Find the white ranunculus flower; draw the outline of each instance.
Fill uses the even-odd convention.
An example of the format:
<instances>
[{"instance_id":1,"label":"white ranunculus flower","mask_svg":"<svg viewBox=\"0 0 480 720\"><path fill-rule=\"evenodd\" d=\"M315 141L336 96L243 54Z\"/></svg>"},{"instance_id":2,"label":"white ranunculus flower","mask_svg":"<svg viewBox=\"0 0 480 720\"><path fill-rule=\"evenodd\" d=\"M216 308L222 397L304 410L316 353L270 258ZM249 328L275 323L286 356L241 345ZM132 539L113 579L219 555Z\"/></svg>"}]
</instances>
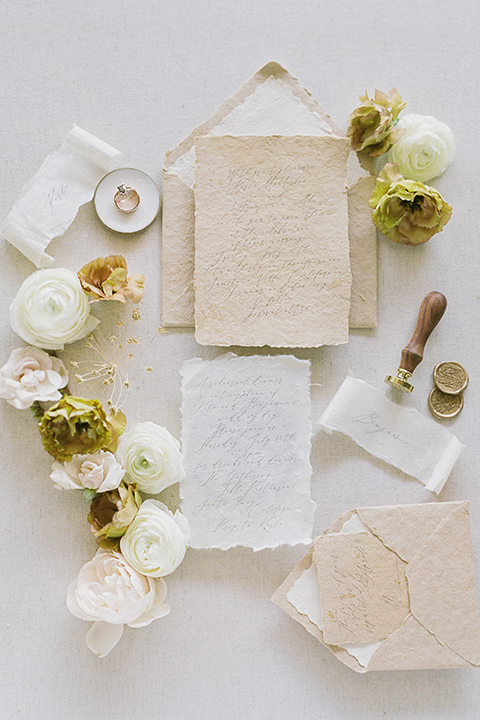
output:
<instances>
[{"instance_id":1,"label":"white ranunculus flower","mask_svg":"<svg viewBox=\"0 0 480 720\"><path fill-rule=\"evenodd\" d=\"M442 174L453 159L455 152L455 143L453 133L447 125L433 117L414 114L402 115L395 128L405 129L405 133L393 146L389 155L389 162L399 164L401 172L406 179L411 179L424 183Z\"/></svg>"},{"instance_id":2,"label":"white ranunculus flower","mask_svg":"<svg viewBox=\"0 0 480 720\"><path fill-rule=\"evenodd\" d=\"M10 319L13 330L25 341L35 346L52 350L63 349L65 344L71 343L84 337L96 327L99 321L90 314L90 305L76 273L64 268L40 269L28 277L21 286L10 308Z\"/></svg>"},{"instance_id":3,"label":"white ranunculus flower","mask_svg":"<svg viewBox=\"0 0 480 720\"><path fill-rule=\"evenodd\" d=\"M13 350L8 361L0 370L0 397L18 409L27 409L36 401L58 401L61 397L60 388L64 388L68 381L68 373L62 361L35 347L27 347Z\"/></svg>"},{"instance_id":4,"label":"white ranunculus flower","mask_svg":"<svg viewBox=\"0 0 480 720\"><path fill-rule=\"evenodd\" d=\"M82 567L76 580L71 583L67 592L67 607L77 618L94 622L87 634L87 646L100 657L105 657L121 638L124 624L134 627L144 627L154 620L169 614L170 607L164 602L167 590L165 582L161 579L148 578L136 571L119 552L99 550L92 560L88 562Z\"/></svg>"},{"instance_id":5,"label":"white ranunculus flower","mask_svg":"<svg viewBox=\"0 0 480 720\"><path fill-rule=\"evenodd\" d=\"M156 500L146 500L141 505L135 517L120 541L120 548L127 561L142 574L152 577L161 577L172 573L183 561L190 535L187 518L178 511L174 514L162 503Z\"/></svg>"},{"instance_id":6,"label":"white ranunculus flower","mask_svg":"<svg viewBox=\"0 0 480 720\"><path fill-rule=\"evenodd\" d=\"M72 461L63 463L55 462L53 463L50 477L57 489L91 489L101 493L116 489L125 475L125 470L118 462L112 453L102 450L93 454L74 455Z\"/></svg>"},{"instance_id":7,"label":"white ranunculus flower","mask_svg":"<svg viewBox=\"0 0 480 720\"><path fill-rule=\"evenodd\" d=\"M183 480L185 476L181 451L179 442L171 435L167 429L151 422L143 422L136 424L122 435L119 441L116 453L118 459L140 491L155 494L174 484Z\"/></svg>"}]
</instances>

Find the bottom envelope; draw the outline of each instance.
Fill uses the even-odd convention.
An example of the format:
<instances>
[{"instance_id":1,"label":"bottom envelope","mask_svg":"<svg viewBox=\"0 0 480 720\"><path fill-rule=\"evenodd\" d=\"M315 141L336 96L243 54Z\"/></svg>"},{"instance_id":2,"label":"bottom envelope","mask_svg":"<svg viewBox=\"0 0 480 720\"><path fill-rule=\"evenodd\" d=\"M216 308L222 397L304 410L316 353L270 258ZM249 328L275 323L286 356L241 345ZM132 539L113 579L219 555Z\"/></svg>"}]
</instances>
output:
<instances>
[{"instance_id":1,"label":"bottom envelope","mask_svg":"<svg viewBox=\"0 0 480 720\"><path fill-rule=\"evenodd\" d=\"M400 506L360 508L341 516L335 524L316 539L309 552L274 594L272 600L302 625L345 664L356 671L480 667L480 639L470 525L469 503L465 501Z\"/></svg>"}]
</instances>

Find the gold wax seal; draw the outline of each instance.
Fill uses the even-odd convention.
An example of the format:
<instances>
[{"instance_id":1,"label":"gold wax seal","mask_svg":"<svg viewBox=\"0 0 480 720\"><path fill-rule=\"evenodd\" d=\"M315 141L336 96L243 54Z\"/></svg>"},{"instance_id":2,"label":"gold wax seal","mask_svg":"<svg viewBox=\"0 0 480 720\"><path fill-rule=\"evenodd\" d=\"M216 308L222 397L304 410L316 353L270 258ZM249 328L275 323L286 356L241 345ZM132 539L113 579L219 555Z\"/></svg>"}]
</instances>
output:
<instances>
[{"instance_id":1,"label":"gold wax seal","mask_svg":"<svg viewBox=\"0 0 480 720\"><path fill-rule=\"evenodd\" d=\"M468 375L465 369L460 363L452 361L437 363L433 373L433 377L435 384L440 391L449 395L455 395L466 389L469 379Z\"/></svg>"},{"instance_id":2,"label":"gold wax seal","mask_svg":"<svg viewBox=\"0 0 480 720\"><path fill-rule=\"evenodd\" d=\"M460 413L464 404L463 395L459 393L455 395L444 393L435 386L430 393L428 399L429 409L435 417L443 419L449 419L454 417Z\"/></svg>"}]
</instances>

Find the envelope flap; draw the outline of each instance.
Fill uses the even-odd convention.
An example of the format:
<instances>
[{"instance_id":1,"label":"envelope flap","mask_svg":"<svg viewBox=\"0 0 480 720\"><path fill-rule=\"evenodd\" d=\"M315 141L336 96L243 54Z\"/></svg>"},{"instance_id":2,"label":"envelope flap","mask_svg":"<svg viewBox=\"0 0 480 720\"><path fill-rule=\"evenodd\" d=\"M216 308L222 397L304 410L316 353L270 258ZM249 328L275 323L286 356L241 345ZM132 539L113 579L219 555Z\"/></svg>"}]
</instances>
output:
<instances>
[{"instance_id":1,"label":"envelope flap","mask_svg":"<svg viewBox=\"0 0 480 720\"><path fill-rule=\"evenodd\" d=\"M478 616L469 510L468 501L456 505L424 542L418 555L409 562L407 569L407 577L409 585L411 611L415 618L448 647L474 665L480 665L480 634Z\"/></svg>"},{"instance_id":2,"label":"envelope flap","mask_svg":"<svg viewBox=\"0 0 480 720\"><path fill-rule=\"evenodd\" d=\"M325 132L331 133L341 136L345 136L345 132L337 125L323 108L315 101L307 90L300 84L298 80L279 64L275 62L270 62L263 67L236 92L232 95L203 123L197 127L173 150L167 153L167 158L164 166L166 170L192 148L197 137L208 134L240 105L244 104L247 100L261 85L270 80L281 81L291 92L310 112L314 112L323 123ZM222 134L229 134L227 129ZM242 134L250 134L246 132Z\"/></svg>"},{"instance_id":3,"label":"envelope flap","mask_svg":"<svg viewBox=\"0 0 480 720\"><path fill-rule=\"evenodd\" d=\"M468 667L470 663L447 647L443 645L424 627L410 614L402 626L391 635L379 647L373 655L368 664L368 671L402 670Z\"/></svg>"},{"instance_id":4,"label":"envelope flap","mask_svg":"<svg viewBox=\"0 0 480 720\"><path fill-rule=\"evenodd\" d=\"M352 516L356 514L356 510L351 510L350 512L344 513L330 526L324 531L323 535L326 535L340 532L344 526L352 517Z\"/></svg>"},{"instance_id":5,"label":"envelope flap","mask_svg":"<svg viewBox=\"0 0 480 720\"><path fill-rule=\"evenodd\" d=\"M446 503L433 503L393 506L373 507L356 509L358 514L362 520L385 545L396 552L402 559L408 562L416 556L419 549L436 528L440 522L446 518L452 510L463 504L456 502L448 502Z\"/></svg>"}]
</instances>

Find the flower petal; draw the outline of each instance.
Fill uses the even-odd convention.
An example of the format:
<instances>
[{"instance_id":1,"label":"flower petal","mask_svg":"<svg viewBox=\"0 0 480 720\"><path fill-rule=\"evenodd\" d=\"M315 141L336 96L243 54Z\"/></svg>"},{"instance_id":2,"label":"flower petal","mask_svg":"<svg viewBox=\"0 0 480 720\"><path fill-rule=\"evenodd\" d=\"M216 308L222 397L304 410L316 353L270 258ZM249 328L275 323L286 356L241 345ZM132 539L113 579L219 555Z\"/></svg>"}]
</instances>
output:
<instances>
[{"instance_id":1,"label":"flower petal","mask_svg":"<svg viewBox=\"0 0 480 720\"><path fill-rule=\"evenodd\" d=\"M449 127L432 116L425 116L414 114L403 116L396 127L395 132L403 129L403 135L396 143L390 152L389 161L398 163L404 177L421 182L426 182L442 174L452 161L455 153L455 143L453 134Z\"/></svg>"},{"instance_id":2,"label":"flower petal","mask_svg":"<svg viewBox=\"0 0 480 720\"><path fill-rule=\"evenodd\" d=\"M136 620L128 623L129 627L136 628L143 627L149 625L153 621L169 614L171 607L166 603L160 603L153 606L150 610L146 612Z\"/></svg>"},{"instance_id":3,"label":"flower petal","mask_svg":"<svg viewBox=\"0 0 480 720\"><path fill-rule=\"evenodd\" d=\"M112 650L122 637L124 626L123 624L113 624L99 621L95 621L92 625L86 635L86 643L88 648L96 655L100 658L105 657Z\"/></svg>"},{"instance_id":4,"label":"flower petal","mask_svg":"<svg viewBox=\"0 0 480 720\"><path fill-rule=\"evenodd\" d=\"M154 603L151 608L144 613L138 618L135 621L128 623L129 626L135 628L143 627L150 624L154 620L168 615L170 611L170 606L164 602L167 595L167 586L162 577L154 580L156 594Z\"/></svg>"}]
</instances>

